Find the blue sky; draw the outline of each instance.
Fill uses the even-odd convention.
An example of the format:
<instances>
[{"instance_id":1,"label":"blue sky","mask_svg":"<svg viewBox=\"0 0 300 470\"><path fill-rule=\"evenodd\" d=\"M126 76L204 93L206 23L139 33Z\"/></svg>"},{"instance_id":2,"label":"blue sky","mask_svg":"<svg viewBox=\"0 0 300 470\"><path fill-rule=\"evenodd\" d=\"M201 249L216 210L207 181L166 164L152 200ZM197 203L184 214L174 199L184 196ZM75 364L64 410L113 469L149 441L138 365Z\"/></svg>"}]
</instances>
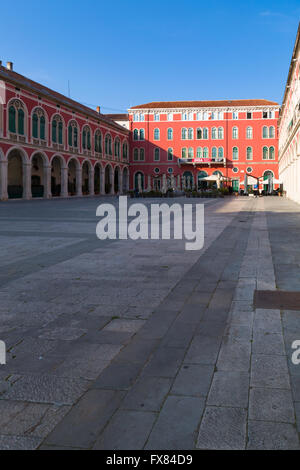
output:
<instances>
[{"instance_id":1,"label":"blue sky","mask_svg":"<svg viewBox=\"0 0 300 470\"><path fill-rule=\"evenodd\" d=\"M14 61L14 70L67 95L69 79L71 98L93 107L100 105L104 113L124 111L134 105L156 100L265 98L281 102L300 16L299 1L240 1L163 0L137 1L67 0L14 0L13 4L7 2L1 6L2 19L1 32L1 59Z\"/></svg>"}]
</instances>

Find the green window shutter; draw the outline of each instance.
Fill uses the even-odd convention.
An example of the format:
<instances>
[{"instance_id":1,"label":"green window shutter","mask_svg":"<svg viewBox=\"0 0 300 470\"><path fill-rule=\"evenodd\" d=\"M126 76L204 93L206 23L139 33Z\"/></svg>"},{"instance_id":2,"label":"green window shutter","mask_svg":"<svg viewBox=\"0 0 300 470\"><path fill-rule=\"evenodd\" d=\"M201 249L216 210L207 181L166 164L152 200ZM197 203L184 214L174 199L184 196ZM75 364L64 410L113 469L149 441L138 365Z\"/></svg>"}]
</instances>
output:
<instances>
[{"instance_id":1,"label":"green window shutter","mask_svg":"<svg viewBox=\"0 0 300 470\"><path fill-rule=\"evenodd\" d=\"M78 146L78 132L77 127L74 127L74 147L77 148Z\"/></svg>"},{"instance_id":2,"label":"green window shutter","mask_svg":"<svg viewBox=\"0 0 300 470\"><path fill-rule=\"evenodd\" d=\"M16 112L14 106L10 106L9 111L9 131L13 133L17 132L16 131Z\"/></svg>"},{"instance_id":3,"label":"green window shutter","mask_svg":"<svg viewBox=\"0 0 300 470\"><path fill-rule=\"evenodd\" d=\"M40 138L43 140L45 140L45 120L44 116L41 116L40 121Z\"/></svg>"},{"instance_id":4,"label":"green window shutter","mask_svg":"<svg viewBox=\"0 0 300 470\"><path fill-rule=\"evenodd\" d=\"M24 111L21 109L19 109L18 112L18 132L20 135L24 135Z\"/></svg>"},{"instance_id":5,"label":"green window shutter","mask_svg":"<svg viewBox=\"0 0 300 470\"><path fill-rule=\"evenodd\" d=\"M59 122L58 127L58 138L59 144L62 144L63 142L63 126L62 122Z\"/></svg>"},{"instance_id":6,"label":"green window shutter","mask_svg":"<svg viewBox=\"0 0 300 470\"><path fill-rule=\"evenodd\" d=\"M68 128L68 145L72 147L73 143L73 130L71 125L69 125Z\"/></svg>"},{"instance_id":7,"label":"green window shutter","mask_svg":"<svg viewBox=\"0 0 300 470\"><path fill-rule=\"evenodd\" d=\"M87 147L89 151L91 148L91 142L90 135L90 131L88 131L87 134Z\"/></svg>"},{"instance_id":8,"label":"green window shutter","mask_svg":"<svg viewBox=\"0 0 300 470\"><path fill-rule=\"evenodd\" d=\"M32 135L34 138L38 138L38 118L37 114L34 113L32 119Z\"/></svg>"},{"instance_id":9,"label":"green window shutter","mask_svg":"<svg viewBox=\"0 0 300 470\"><path fill-rule=\"evenodd\" d=\"M54 120L52 122L52 142L55 143L57 142L57 122L58 121Z\"/></svg>"},{"instance_id":10,"label":"green window shutter","mask_svg":"<svg viewBox=\"0 0 300 470\"><path fill-rule=\"evenodd\" d=\"M83 134L83 139L82 144L84 150L86 147L86 132L84 129Z\"/></svg>"}]
</instances>

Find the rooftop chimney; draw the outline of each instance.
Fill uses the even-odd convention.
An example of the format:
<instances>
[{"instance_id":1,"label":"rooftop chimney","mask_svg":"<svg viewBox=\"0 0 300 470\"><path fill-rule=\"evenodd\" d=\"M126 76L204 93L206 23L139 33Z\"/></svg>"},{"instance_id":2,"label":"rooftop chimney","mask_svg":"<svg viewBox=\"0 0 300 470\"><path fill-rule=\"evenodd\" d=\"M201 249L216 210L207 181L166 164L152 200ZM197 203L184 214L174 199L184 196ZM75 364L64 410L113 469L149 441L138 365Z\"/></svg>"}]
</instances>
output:
<instances>
[{"instance_id":1,"label":"rooftop chimney","mask_svg":"<svg viewBox=\"0 0 300 470\"><path fill-rule=\"evenodd\" d=\"M97 106L96 109L97 113L101 114L100 113L100 106Z\"/></svg>"},{"instance_id":2,"label":"rooftop chimney","mask_svg":"<svg viewBox=\"0 0 300 470\"><path fill-rule=\"evenodd\" d=\"M7 69L12 71L13 69L13 62L7 62Z\"/></svg>"}]
</instances>

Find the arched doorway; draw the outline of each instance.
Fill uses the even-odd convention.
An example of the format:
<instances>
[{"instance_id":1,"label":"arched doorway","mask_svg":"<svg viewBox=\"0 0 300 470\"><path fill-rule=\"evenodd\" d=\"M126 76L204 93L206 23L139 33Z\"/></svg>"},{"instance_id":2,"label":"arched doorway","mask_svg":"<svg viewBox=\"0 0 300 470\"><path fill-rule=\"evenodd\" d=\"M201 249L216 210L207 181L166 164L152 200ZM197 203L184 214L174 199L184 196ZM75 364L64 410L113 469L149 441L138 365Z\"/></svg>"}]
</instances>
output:
<instances>
[{"instance_id":1,"label":"arched doorway","mask_svg":"<svg viewBox=\"0 0 300 470\"><path fill-rule=\"evenodd\" d=\"M42 198L45 194L45 185L46 183L45 179L44 158L41 154L37 153L32 156L31 163L31 190L33 198L38 197Z\"/></svg>"},{"instance_id":2,"label":"arched doorway","mask_svg":"<svg viewBox=\"0 0 300 470\"><path fill-rule=\"evenodd\" d=\"M120 189L120 168L118 167L116 167L114 171L114 189L115 193L118 193Z\"/></svg>"},{"instance_id":3,"label":"arched doorway","mask_svg":"<svg viewBox=\"0 0 300 470\"><path fill-rule=\"evenodd\" d=\"M268 184L264 184L264 191L270 194L272 193L273 189L273 179L274 175L272 171L270 170L266 170L263 175L263 180L268 182L266 183Z\"/></svg>"},{"instance_id":4,"label":"arched doorway","mask_svg":"<svg viewBox=\"0 0 300 470\"><path fill-rule=\"evenodd\" d=\"M144 174L141 172L137 172L135 175L134 184L134 188L140 190L144 191ZM140 182L141 187L139 189L139 180ZM140 174L140 179L139 177Z\"/></svg>"},{"instance_id":5,"label":"arched doorway","mask_svg":"<svg viewBox=\"0 0 300 470\"><path fill-rule=\"evenodd\" d=\"M189 171L185 171L183 174L184 179L185 183L185 188L188 189L192 189L193 185L193 176L192 172Z\"/></svg>"},{"instance_id":6,"label":"arched doorway","mask_svg":"<svg viewBox=\"0 0 300 470\"><path fill-rule=\"evenodd\" d=\"M99 195L101 192L101 170L102 170L100 165L99 163L95 165L94 172L94 191L95 195Z\"/></svg>"},{"instance_id":7,"label":"arched doorway","mask_svg":"<svg viewBox=\"0 0 300 470\"><path fill-rule=\"evenodd\" d=\"M90 194L90 187L89 183L90 173L90 163L89 165L88 161L85 161L82 166L82 193L83 195L87 195Z\"/></svg>"},{"instance_id":8,"label":"arched doorway","mask_svg":"<svg viewBox=\"0 0 300 470\"><path fill-rule=\"evenodd\" d=\"M76 171L79 165L77 161L73 158L68 162L68 192L70 196L72 196L76 195L77 191L76 189L77 180Z\"/></svg>"},{"instance_id":9,"label":"arched doorway","mask_svg":"<svg viewBox=\"0 0 300 470\"><path fill-rule=\"evenodd\" d=\"M7 186L8 198L23 198L23 184L24 179L23 168L23 159L21 153L18 149L13 149L8 156L8 167Z\"/></svg>"},{"instance_id":10,"label":"arched doorway","mask_svg":"<svg viewBox=\"0 0 300 470\"><path fill-rule=\"evenodd\" d=\"M198 189L207 189L207 180L206 182L203 178L207 177L208 176L207 172L203 171L199 171L197 175L197 181Z\"/></svg>"},{"instance_id":11,"label":"arched doorway","mask_svg":"<svg viewBox=\"0 0 300 470\"><path fill-rule=\"evenodd\" d=\"M110 165L107 165L105 168L105 194L110 194L111 192L112 186L111 179L112 173L112 169Z\"/></svg>"},{"instance_id":12,"label":"arched doorway","mask_svg":"<svg viewBox=\"0 0 300 470\"><path fill-rule=\"evenodd\" d=\"M61 195L62 177L62 162L61 157L57 156L56 156L52 159L51 164L51 191L52 197L58 197Z\"/></svg>"}]
</instances>

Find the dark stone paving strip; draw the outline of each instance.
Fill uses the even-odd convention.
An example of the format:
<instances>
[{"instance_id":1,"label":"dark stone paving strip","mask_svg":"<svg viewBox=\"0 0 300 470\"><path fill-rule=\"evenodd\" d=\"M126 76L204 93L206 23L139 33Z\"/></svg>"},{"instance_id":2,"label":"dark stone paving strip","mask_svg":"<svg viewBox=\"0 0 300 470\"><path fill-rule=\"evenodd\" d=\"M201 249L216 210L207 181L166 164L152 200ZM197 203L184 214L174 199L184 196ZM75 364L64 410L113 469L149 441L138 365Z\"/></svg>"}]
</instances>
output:
<instances>
[{"instance_id":1,"label":"dark stone paving strip","mask_svg":"<svg viewBox=\"0 0 300 470\"><path fill-rule=\"evenodd\" d=\"M290 411L290 416L284 416L280 421L294 421L294 412L296 415L296 425L298 433L300 433L300 364L294 364L292 361L292 356L295 351L292 347L293 342L300 339L300 305L295 302L291 303L288 296L300 296L300 253L299 249L300 229L300 222L299 205L289 200L282 200L280 206L281 209L279 218L275 207L274 201L267 199L266 206L271 209L266 212L269 235L275 274L276 288L286 292L287 300L281 309L281 321L283 329L284 347L284 352L287 357L289 375L292 394L293 404L289 403ZM271 427L276 439L278 434L278 448L284 448L288 440L288 449L297 448L298 437L288 424L278 423L275 427ZM253 448L259 444L255 440L251 442L251 433L250 436L250 445ZM254 421L251 425L252 428L262 425ZM280 442L279 437L285 435L285 442ZM279 346L274 354L278 353L283 350ZM263 443L265 449L268 443Z\"/></svg>"},{"instance_id":2,"label":"dark stone paving strip","mask_svg":"<svg viewBox=\"0 0 300 470\"><path fill-rule=\"evenodd\" d=\"M4 286L9 283L30 274L35 273L45 268L53 266L57 264L68 260L85 253L89 253L95 249L100 248L104 248L115 241L113 240L102 240L100 241L95 237L94 241L86 239L86 240L54 250L51 254L51 257L46 253L31 257L24 260L9 264L2 267L0 265L0 287Z\"/></svg>"},{"instance_id":3,"label":"dark stone paving strip","mask_svg":"<svg viewBox=\"0 0 300 470\"><path fill-rule=\"evenodd\" d=\"M57 426L43 443L42 449L48 446L60 446L102 449L190 449L194 448L208 390L212 377L240 267L246 249L251 219L251 211L243 213L244 223L240 223L238 214L167 296L146 323L93 383L88 391ZM118 397L105 412L108 396L117 393ZM218 285L228 281L232 282L228 292ZM100 396L103 392L107 400L102 408ZM90 419L84 419L85 410L92 415ZM201 325L206 333L201 335ZM207 292L203 292L203 286L207 286ZM227 247L224 254L224 242Z\"/></svg>"},{"instance_id":4,"label":"dark stone paving strip","mask_svg":"<svg viewBox=\"0 0 300 470\"><path fill-rule=\"evenodd\" d=\"M290 291L280 291L256 290L254 293L254 304L255 308L266 309L294 310L300 310L300 291L296 292Z\"/></svg>"}]
</instances>

